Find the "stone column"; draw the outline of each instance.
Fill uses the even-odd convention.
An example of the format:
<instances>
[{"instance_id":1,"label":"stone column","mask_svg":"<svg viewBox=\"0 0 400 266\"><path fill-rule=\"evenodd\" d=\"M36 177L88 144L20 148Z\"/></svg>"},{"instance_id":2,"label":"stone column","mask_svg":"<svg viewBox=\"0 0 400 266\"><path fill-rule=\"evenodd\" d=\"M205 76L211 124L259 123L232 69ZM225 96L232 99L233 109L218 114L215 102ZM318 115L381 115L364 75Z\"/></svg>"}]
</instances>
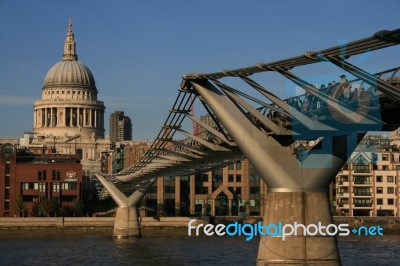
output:
<instances>
[{"instance_id":1,"label":"stone column","mask_svg":"<svg viewBox=\"0 0 400 266\"><path fill-rule=\"evenodd\" d=\"M86 114L87 109L85 107L83 110L83 126L86 126L86 120L87 112Z\"/></svg>"},{"instance_id":2,"label":"stone column","mask_svg":"<svg viewBox=\"0 0 400 266\"><path fill-rule=\"evenodd\" d=\"M97 128L97 111L98 110L94 109L94 127Z\"/></svg>"},{"instance_id":3,"label":"stone column","mask_svg":"<svg viewBox=\"0 0 400 266\"><path fill-rule=\"evenodd\" d=\"M54 120L53 122L53 116L54 112L53 114L53 108L50 108L50 125L52 128L53 125Z\"/></svg>"},{"instance_id":4,"label":"stone column","mask_svg":"<svg viewBox=\"0 0 400 266\"><path fill-rule=\"evenodd\" d=\"M93 118L94 116L93 109L90 109L90 125L93 129L94 125Z\"/></svg>"},{"instance_id":5,"label":"stone column","mask_svg":"<svg viewBox=\"0 0 400 266\"><path fill-rule=\"evenodd\" d=\"M48 108L45 108L45 121L44 126L47 127L48 125Z\"/></svg>"},{"instance_id":6,"label":"stone column","mask_svg":"<svg viewBox=\"0 0 400 266\"><path fill-rule=\"evenodd\" d=\"M33 125L34 123L34 128L36 128L37 124L37 120L36 115L37 117L37 112L35 108L34 113L34 118Z\"/></svg>"},{"instance_id":7,"label":"stone column","mask_svg":"<svg viewBox=\"0 0 400 266\"><path fill-rule=\"evenodd\" d=\"M73 109L71 106L70 111L70 124L69 122L70 125L68 126L72 127L73 125Z\"/></svg>"}]
</instances>

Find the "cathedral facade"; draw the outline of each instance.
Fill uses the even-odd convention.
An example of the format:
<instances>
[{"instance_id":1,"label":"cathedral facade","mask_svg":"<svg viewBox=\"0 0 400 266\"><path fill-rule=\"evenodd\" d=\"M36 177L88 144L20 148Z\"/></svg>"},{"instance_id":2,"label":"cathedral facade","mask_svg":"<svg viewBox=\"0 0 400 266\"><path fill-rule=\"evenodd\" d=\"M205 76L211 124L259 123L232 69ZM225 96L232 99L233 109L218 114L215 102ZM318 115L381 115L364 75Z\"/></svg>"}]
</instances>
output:
<instances>
[{"instance_id":1,"label":"cathedral facade","mask_svg":"<svg viewBox=\"0 0 400 266\"><path fill-rule=\"evenodd\" d=\"M98 93L93 75L88 67L78 60L76 49L76 44L71 21L69 21L68 28L64 44L64 49L61 61L53 65L46 74L41 92L41 99L34 101L33 132L33 138L32 145L38 145L52 147L55 153L64 154L78 154L82 156L82 164L84 172L88 175L90 171L100 171L100 158L101 152L108 150L110 146L110 141L104 137L105 128L104 121L105 104L97 99Z\"/></svg>"}]
</instances>

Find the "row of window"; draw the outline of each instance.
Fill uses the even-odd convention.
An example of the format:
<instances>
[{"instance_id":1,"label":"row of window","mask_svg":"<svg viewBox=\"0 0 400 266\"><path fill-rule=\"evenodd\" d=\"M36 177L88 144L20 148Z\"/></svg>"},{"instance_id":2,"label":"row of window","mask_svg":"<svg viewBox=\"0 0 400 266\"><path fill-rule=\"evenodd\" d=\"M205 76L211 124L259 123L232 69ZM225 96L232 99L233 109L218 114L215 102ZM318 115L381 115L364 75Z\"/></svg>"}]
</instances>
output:
<instances>
[{"instance_id":1,"label":"row of window","mask_svg":"<svg viewBox=\"0 0 400 266\"><path fill-rule=\"evenodd\" d=\"M356 196L371 196L372 194L370 188L353 188L353 192L355 195ZM343 188L340 188L338 191L339 194L344 193L349 193L349 188L347 187ZM395 188L393 187L387 187L387 194L395 194ZM384 188L382 187L376 187L376 193L379 194L383 194L384 192Z\"/></svg>"},{"instance_id":2,"label":"row of window","mask_svg":"<svg viewBox=\"0 0 400 266\"><path fill-rule=\"evenodd\" d=\"M352 182L354 182L356 184L370 184L372 179L372 177L366 176L353 176L352 178ZM349 177L347 176L339 176L339 178L337 179L339 183L342 182L349 182ZM394 176L386 176L386 182L391 183L395 183L396 181L396 177ZM377 175L375 180L376 180L377 183L384 182L384 177L381 175Z\"/></svg>"},{"instance_id":3,"label":"row of window","mask_svg":"<svg viewBox=\"0 0 400 266\"><path fill-rule=\"evenodd\" d=\"M237 162L234 164L232 164L228 165L228 170L235 170L236 167L236 170L241 170L241 162L239 162L241 161Z\"/></svg>"},{"instance_id":4,"label":"row of window","mask_svg":"<svg viewBox=\"0 0 400 266\"><path fill-rule=\"evenodd\" d=\"M40 192L46 192L47 183L39 183L27 182L23 182L25 183L21 183L21 188L24 190L37 190ZM55 192L59 192L61 188L61 190L76 190L77 188L77 183L75 182L70 182L66 183L53 183L52 186L52 191Z\"/></svg>"},{"instance_id":5,"label":"row of window","mask_svg":"<svg viewBox=\"0 0 400 266\"><path fill-rule=\"evenodd\" d=\"M368 207L372 207L372 204L375 202L371 199L353 199L353 202L356 207L363 207L361 206ZM382 198L377 198L377 200L376 204L378 205L382 205L384 204L384 200L386 200L388 206L389 205L395 205L395 199L393 198L384 199ZM343 206L345 204L349 204L349 199L343 199L339 201L339 206Z\"/></svg>"},{"instance_id":6,"label":"row of window","mask_svg":"<svg viewBox=\"0 0 400 266\"><path fill-rule=\"evenodd\" d=\"M47 176L46 170L38 170L38 180L42 181L46 180ZM55 181L53 180L57 180L59 181L61 177L61 171L59 170L52 170L52 180Z\"/></svg>"},{"instance_id":7,"label":"row of window","mask_svg":"<svg viewBox=\"0 0 400 266\"><path fill-rule=\"evenodd\" d=\"M60 91L56 91L52 90L53 91L46 91L45 90L44 95L64 94L71 94L71 90L66 90L68 91L62 90L60 94ZM96 95L96 93L92 91L83 91L82 95L83 95L85 99L95 99ZM80 95L81 93L81 91L80 90L74 91L76 90L72 90L72 94L76 94Z\"/></svg>"},{"instance_id":8,"label":"row of window","mask_svg":"<svg viewBox=\"0 0 400 266\"><path fill-rule=\"evenodd\" d=\"M371 169L369 164L353 164L352 166L352 170L356 173L367 173L371 172ZM395 165L391 167L391 165L379 165L373 164L372 166L372 170L400 170L400 165ZM347 165L343 167L343 170L349 170L348 165Z\"/></svg>"},{"instance_id":9,"label":"row of window","mask_svg":"<svg viewBox=\"0 0 400 266\"><path fill-rule=\"evenodd\" d=\"M4 209L8 210L10 206L9 201L10 200L9 197L10 174L11 172L10 161L7 160L5 163L5 179L4 196Z\"/></svg>"},{"instance_id":10,"label":"row of window","mask_svg":"<svg viewBox=\"0 0 400 266\"><path fill-rule=\"evenodd\" d=\"M395 188L393 187L387 187L387 194L394 194L395 190ZM382 188L384 187L376 187L376 193L379 194L383 194L384 189Z\"/></svg>"}]
</instances>

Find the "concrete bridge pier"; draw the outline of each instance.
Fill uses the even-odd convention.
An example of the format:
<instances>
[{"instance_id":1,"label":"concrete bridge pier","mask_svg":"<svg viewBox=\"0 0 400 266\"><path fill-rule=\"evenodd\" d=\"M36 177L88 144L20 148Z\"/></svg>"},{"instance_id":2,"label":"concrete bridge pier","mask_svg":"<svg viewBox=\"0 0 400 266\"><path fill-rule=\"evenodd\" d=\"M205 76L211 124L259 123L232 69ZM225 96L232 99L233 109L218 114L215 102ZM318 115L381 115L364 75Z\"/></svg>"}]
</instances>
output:
<instances>
[{"instance_id":1,"label":"concrete bridge pier","mask_svg":"<svg viewBox=\"0 0 400 266\"><path fill-rule=\"evenodd\" d=\"M118 238L135 237L141 237L141 230L138 211L136 206L132 207L126 206L121 206L123 207L118 207L116 215L115 223L114 224L113 235Z\"/></svg>"},{"instance_id":2,"label":"concrete bridge pier","mask_svg":"<svg viewBox=\"0 0 400 266\"><path fill-rule=\"evenodd\" d=\"M282 225L283 229L283 234L291 234L283 237L277 236L265 236L261 237L258 251L257 262L257 266L272 265L321 265L332 266L341 265L337 242L335 236L328 236L336 231L335 227L329 225L333 224L327 194L322 191L320 192L270 192L267 197L263 226L274 224L278 226ZM328 225L329 235L325 230ZM304 235L305 228L307 235ZM291 227L286 227L289 223ZM274 233L272 229L269 232Z\"/></svg>"},{"instance_id":3,"label":"concrete bridge pier","mask_svg":"<svg viewBox=\"0 0 400 266\"><path fill-rule=\"evenodd\" d=\"M102 184L109 193L118 206L116 214L114 226L113 235L118 238L141 237L141 231L139 218L139 214L137 209L137 205L144 196L148 190L153 184L156 179L154 178L150 180L143 182L139 184L134 192L128 197L127 197L117 188L112 184L108 182L102 175L96 174L97 177Z\"/></svg>"}]
</instances>

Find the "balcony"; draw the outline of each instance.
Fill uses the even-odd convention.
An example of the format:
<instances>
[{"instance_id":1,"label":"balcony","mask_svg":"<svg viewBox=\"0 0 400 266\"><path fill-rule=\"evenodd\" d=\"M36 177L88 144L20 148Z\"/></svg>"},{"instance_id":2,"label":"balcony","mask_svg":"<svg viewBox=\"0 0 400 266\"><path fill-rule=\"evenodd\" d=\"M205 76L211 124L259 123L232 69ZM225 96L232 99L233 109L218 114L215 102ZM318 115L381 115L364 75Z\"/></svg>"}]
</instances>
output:
<instances>
[{"instance_id":1,"label":"balcony","mask_svg":"<svg viewBox=\"0 0 400 266\"><path fill-rule=\"evenodd\" d=\"M338 198L348 198L349 196L349 192L338 192L337 195Z\"/></svg>"},{"instance_id":2,"label":"balcony","mask_svg":"<svg viewBox=\"0 0 400 266\"><path fill-rule=\"evenodd\" d=\"M373 186L372 182L370 181L359 180L355 180L353 184L355 185L353 186Z\"/></svg>"},{"instance_id":3,"label":"balcony","mask_svg":"<svg viewBox=\"0 0 400 266\"><path fill-rule=\"evenodd\" d=\"M371 170L370 166L366 164L354 164L353 167L352 171L354 175L361 174L372 173Z\"/></svg>"},{"instance_id":4,"label":"balcony","mask_svg":"<svg viewBox=\"0 0 400 266\"><path fill-rule=\"evenodd\" d=\"M354 203L354 208L363 208L372 209L372 204L370 203Z\"/></svg>"},{"instance_id":5,"label":"balcony","mask_svg":"<svg viewBox=\"0 0 400 266\"><path fill-rule=\"evenodd\" d=\"M354 194L355 197L372 197L372 192L359 191L355 191Z\"/></svg>"},{"instance_id":6,"label":"balcony","mask_svg":"<svg viewBox=\"0 0 400 266\"><path fill-rule=\"evenodd\" d=\"M341 186L349 186L349 182L347 181L340 181L336 183L338 184L336 185Z\"/></svg>"},{"instance_id":7,"label":"balcony","mask_svg":"<svg viewBox=\"0 0 400 266\"><path fill-rule=\"evenodd\" d=\"M347 203L340 203L336 206L338 206L338 208L345 209L349 209L350 205Z\"/></svg>"}]
</instances>

